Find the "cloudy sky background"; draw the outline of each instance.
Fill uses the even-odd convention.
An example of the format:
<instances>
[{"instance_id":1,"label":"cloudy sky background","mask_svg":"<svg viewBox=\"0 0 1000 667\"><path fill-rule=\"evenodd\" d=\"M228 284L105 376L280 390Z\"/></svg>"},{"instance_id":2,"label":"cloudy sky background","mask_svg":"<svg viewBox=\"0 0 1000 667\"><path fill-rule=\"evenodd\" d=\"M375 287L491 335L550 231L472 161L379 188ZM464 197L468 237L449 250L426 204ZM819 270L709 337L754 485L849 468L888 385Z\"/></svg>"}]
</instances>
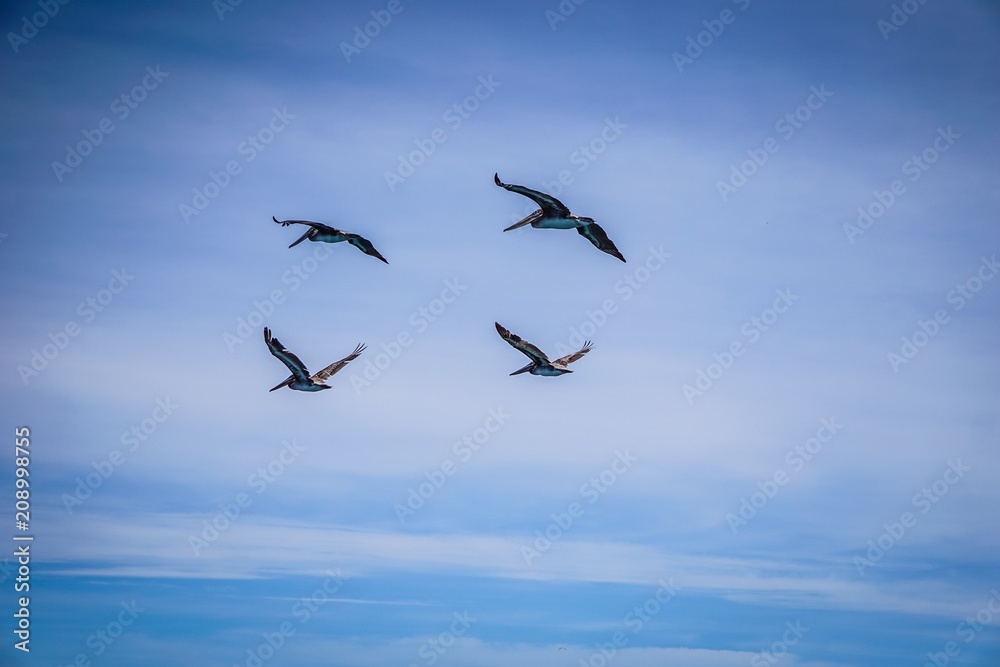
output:
<instances>
[{"instance_id":1,"label":"cloudy sky background","mask_svg":"<svg viewBox=\"0 0 1000 667\"><path fill-rule=\"evenodd\" d=\"M35 34L25 27L40 5L19 1L4 9L2 189L6 215L0 224L5 424L32 428L31 656L13 650L14 559L3 560L3 664L202 665L580 665L599 665L620 631L609 665L772 665L823 667L921 665L955 641L951 664L989 666L1000 660L1000 586L997 471L1000 440L996 176L1000 11L990 2L926 3L894 31L892 3L859 1L819 7L787 2L581 3L421 3L385 3L196 5L68 3ZM623 265L570 231L501 230L529 211L529 201L492 184L495 170L504 180L557 193L574 212L597 219L629 261ZM369 349L318 394L267 390L288 375L260 340L264 324L315 371L366 342ZM526 360L495 335L494 320L552 353L568 353L587 336L596 348L564 378L506 377ZM271 216L317 220L366 235L389 261L389 267L345 245L290 244L302 231L272 224ZM374 13L388 22L365 47L344 53ZM891 363L923 323L934 333L906 363ZM101 140L70 172L57 167L88 135ZM97 633L116 632L123 605L141 612L110 644ZM229 164L236 174L208 200L196 200ZM13 496L14 456L0 459L3 487ZM857 229L859 207L879 213L865 230ZM123 105L146 78L134 109ZM982 610L980 627L959 625ZM242 501L237 519L221 514Z\"/></svg>"}]
</instances>

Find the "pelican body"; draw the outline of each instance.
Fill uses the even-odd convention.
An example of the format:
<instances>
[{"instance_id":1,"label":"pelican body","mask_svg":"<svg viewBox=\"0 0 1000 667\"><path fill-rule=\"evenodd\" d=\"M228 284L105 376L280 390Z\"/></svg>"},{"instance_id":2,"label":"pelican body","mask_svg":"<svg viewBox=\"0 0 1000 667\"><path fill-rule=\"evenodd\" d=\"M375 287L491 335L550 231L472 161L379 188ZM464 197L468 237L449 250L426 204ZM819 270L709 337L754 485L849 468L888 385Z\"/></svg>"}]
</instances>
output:
<instances>
[{"instance_id":1,"label":"pelican body","mask_svg":"<svg viewBox=\"0 0 1000 667\"><path fill-rule=\"evenodd\" d=\"M591 218L574 215L560 200L547 194L522 186L503 183L495 172L495 185L527 197L536 203L540 208L516 223L506 228L504 232L513 230L529 224L533 227L543 229L576 229L578 233L586 238L597 248L625 262L626 260L601 227Z\"/></svg>"},{"instance_id":2,"label":"pelican body","mask_svg":"<svg viewBox=\"0 0 1000 667\"><path fill-rule=\"evenodd\" d=\"M264 327L264 340L272 355L277 358L288 367L292 375L268 391L272 392L286 386L293 390L315 392L332 388L325 384L327 379L338 372L351 361L358 357L367 347L363 344L359 344L351 354L314 374L310 375L305 365L295 354L287 350L272 334L269 328Z\"/></svg>"},{"instance_id":3,"label":"pelican body","mask_svg":"<svg viewBox=\"0 0 1000 667\"><path fill-rule=\"evenodd\" d=\"M590 341L585 341L584 345L579 351L552 361L538 348L532 344L525 341L495 321L496 329L500 336L513 347L527 356L532 361L525 366L511 373L511 376L527 372L533 375L552 377L574 372L567 368L568 365L580 359L594 347Z\"/></svg>"},{"instance_id":4,"label":"pelican body","mask_svg":"<svg viewBox=\"0 0 1000 667\"><path fill-rule=\"evenodd\" d=\"M388 264L387 260L376 250L371 242L359 235L334 228L324 224L311 221L299 220L289 220L279 221L272 215L272 221L285 227L295 224L307 225L309 229L288 247L292 248L307 239L314 242L338 243L346 241L366 254L374 257Z\"/></svg>"}]
</instances>

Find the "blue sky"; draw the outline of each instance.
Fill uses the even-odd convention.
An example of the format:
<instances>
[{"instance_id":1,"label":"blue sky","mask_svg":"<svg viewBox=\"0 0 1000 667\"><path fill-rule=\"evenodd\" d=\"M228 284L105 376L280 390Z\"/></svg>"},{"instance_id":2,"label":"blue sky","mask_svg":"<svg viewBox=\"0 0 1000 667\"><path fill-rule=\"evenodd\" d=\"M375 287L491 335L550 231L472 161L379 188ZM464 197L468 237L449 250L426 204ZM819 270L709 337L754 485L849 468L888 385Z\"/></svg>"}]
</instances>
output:
<instances>
[{"instance_id":1,"label":"blue sky","mask_svg":"<svg viewBox=\"0 0 1000 667\"><path fill-rule=\"evenodd\" d=\"M14 649L15 541L1 560L4 665L621 665L864 667L943 663L987 667L1000 661L998 306L1000 299L997 169L1000 11L990 2L697 3L523 2L227 3L206 1L183 8L156 2L127 10L110 2L14 3L4 8L2 233L3 400L6 429L31 429L31 654ZM548 191L603 226L629 262L603 255L572 231L501 230L530 211L528 200L493 185L492 176ZM265 325L315 371L366 342L369 349L318 394L267 390L288 375L261 340ZM593 339L595 349L562 377L507 376L525 360L496 335L495 320L554 355ZM275 226L270 217L313 219L369 237L389 266L345 244L290 244L302 231ZM14 497L15 457L0 460L5 497Z\"/></svg>"}]
</instances>

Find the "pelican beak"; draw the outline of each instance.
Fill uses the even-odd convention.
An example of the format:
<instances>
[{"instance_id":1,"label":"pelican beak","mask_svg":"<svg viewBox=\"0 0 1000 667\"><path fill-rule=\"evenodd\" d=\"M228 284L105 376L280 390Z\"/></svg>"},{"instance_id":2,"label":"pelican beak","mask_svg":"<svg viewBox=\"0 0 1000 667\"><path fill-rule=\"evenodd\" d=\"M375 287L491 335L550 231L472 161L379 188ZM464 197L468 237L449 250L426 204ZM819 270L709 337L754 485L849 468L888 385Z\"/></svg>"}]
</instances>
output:
<instances>
[{"instance_id":1,"label":"pelican beak","mask_svg":"<svg viewBox=\"0 0 1000 667\"><path fill-rule=\"evenodd\" d=\"M289 248L295 247L297 245L311 236L315 231L311 228L298 239L289 246Z\"/></svg>"},{"instance_id":2,"label":"pelican beak","mask_svg":"<svg viewBox=\"0 0 1000 667\"><path fill-rule=\"evenodd\" d=\"M269 390L271 392L286 386L294 379L294 376L291 376L278 385Z\"/></svg>"},{"instance_id":3,"label":"pelican beak","mask_svg":"<svg viewBox=\"0 0 1000 667\"><path fill-rule=\"evenodd\" d=\"M532 221L533 216L528 216L520 221L508 227L503 230L505 232L513 230L519 228L528 224Z\"/></svg>"},{"instance_id":4,"label":"pelican beak","mask_svg":"<svg viewBox=\"0 0 1000 667\"><path fill-rule=\"evenodd\" d=\"M532 368L534 364L529 364L518 370L511 373L510 376L512 376L520 374L528 371Z\"/></svg>"}]
</instances>

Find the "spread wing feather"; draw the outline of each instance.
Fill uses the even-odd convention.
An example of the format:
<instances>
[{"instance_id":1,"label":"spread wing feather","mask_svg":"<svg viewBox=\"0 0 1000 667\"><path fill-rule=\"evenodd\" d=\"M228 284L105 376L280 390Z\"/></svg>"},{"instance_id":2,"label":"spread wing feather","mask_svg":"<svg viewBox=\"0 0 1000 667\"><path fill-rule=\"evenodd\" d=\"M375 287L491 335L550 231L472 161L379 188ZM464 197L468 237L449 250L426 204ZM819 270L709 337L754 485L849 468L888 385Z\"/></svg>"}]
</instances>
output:
<instances>
[{"instance_id":1,"label":"spread wing feather","mask_svg":"<svg viewBox=\"0 0 1000 667\"><path fill-rule=\"evenodd\" d=\"M499 180L498 174L495 174L495 184L505 189L522 195L534 201L540 208L546 217L566 217L571 215L570 211L562 202L548 194L519 185L506 184Z\"/></svg>"},{"instance_id":2,"label":"spread wing feather","mask_svg":"<svg viewBox=\"0 0 1000 667\"><path fill-rule=\"evenodd\" d=\"M497 331L502 338L512 346L524 354L536 364L543 366L549 365L549 360L545 354L538 348L532 344L525 341L521 338L508 330L498 323L495 323Z\"/></svg>"},{"instance_id":3,"label":"spread wing feather","mask_svg":"<svg viewBox=\"0 0 1000 667\"><path fill-rule=\"evenodd\" d=\"M318 222L303 220L289 220L279 221L276 217L272 216L273 221L285 227L294 224L299 224L306 225L325 233L332 234L345 234L343 231Z\"/></svg>"},{"instance_id":4,"label":"spread wing feather","mask_svg":"<svg viewBox=\"0 0 1000 667\"><path fill-rule=\"evenodd\" d=\"M278 339L272 336L270 329L265 327L264 330L264 339L271 353L286 365L294 377L298 380L302 381L309 379L309 373L306 367L303 363L296 355L285 348Z\"/></svg>"},{"instance_id":5,"label":"spread wing feather","mask_svg":"<svg viewBox=\"0 0 1000 667\"><path fill-rule=\"evenodd\" d=\"M588 239L597 248L625 262L626 260L614 244L609 238L603 228L593 221L576 228L578 233Z\"/></svg>"},{"instance_id":6,"label":"spread wing feather","mask_svg":"<svg viewBox=\"0 0 1000 667\"><path fill-rule=\"evenodd\" d=\"M313 375L311 379L317 383L322 383L330 377L338 372L351 361L357 358L366 348L366 344L359 344L351 354L338 361L331 364L322 370Z\"/></svg>"},{"instance_id":7,"label":"spread wing feather","mask_svg":"<svg viewBox=\"0 0 1000 667\"><path fill-rule=\"evenodd\" d=\"M347 234L349 243L368 255L376 258L388 264L387 260L375 249L372 243L360 235L354 234Z\"/></svg>"},{"instance_id":8,"label":"spread wing feather","mask_svg":"<svg viewBox=\"0 0 1000 667\"><path fill-rule=\"evenodd\" d=\"M558 359L553 362L554 367L559 365L566 366L578 360L588 353L593 347L592 343L588 339L580 350L576 352Z\"/></svg>"}]
</instances>

